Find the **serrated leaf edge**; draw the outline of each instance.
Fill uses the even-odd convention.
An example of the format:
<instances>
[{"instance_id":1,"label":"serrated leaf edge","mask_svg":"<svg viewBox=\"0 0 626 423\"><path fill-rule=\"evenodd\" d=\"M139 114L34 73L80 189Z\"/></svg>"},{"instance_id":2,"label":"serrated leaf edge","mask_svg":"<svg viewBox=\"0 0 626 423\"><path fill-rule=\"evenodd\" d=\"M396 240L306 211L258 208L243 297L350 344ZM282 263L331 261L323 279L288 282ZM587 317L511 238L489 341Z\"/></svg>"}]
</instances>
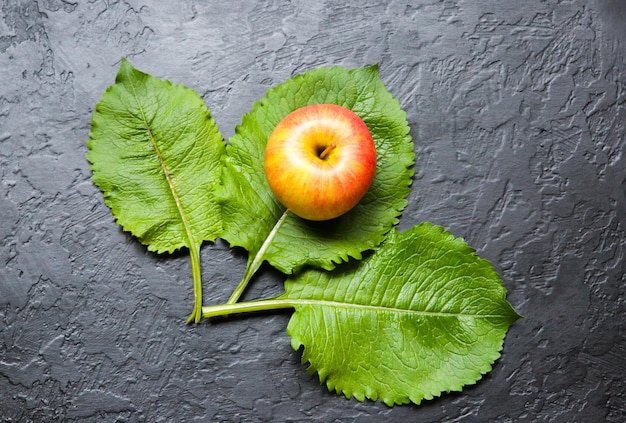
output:
<instances>
[{"instance_id":1,"label":"serrated leaf edge","mask_svg":"<svg viewBox=\"0 0 626 423\"><path fill-rule=\"evenodd\" d=\"M115 83L106 88L105 93L107 94L116 89L116 85L122 83L122 77L126 76L127 82L133 90L134 99L142 115L141 117L148 132L151 143L159 162L172 196L174 200L184 228L186 242L177 243L170 248L156 248L152 245L144 243L141 238L135 236L132 230L117 217L122 210L109 201L111 195L105 190L101 189L106 204L111 210L115 221L123 230L139 240L150 251L159 254L167 253L171 254L185 247L195 254L194 250L199 248L203 241L215 241L220 234L208 239L197 241L192 230L169 171L164 161L157 144L151 132L151 127L145 115L140 101L135 91L135 87L131 80L130 75L134 74L142 77L156 78L170 87L176 89L181 88L195 95L206 110L205 116L212 119L210 112L204 104L199 94L185 85L174 83L169 80L156 77L135 68L126 58L122 56L120 67L115 78ZM89 151L86 157L90 164L92 174L99 173L93 160L91 150L94 140L91 129L87 143ZM103 99L96 104L95 112L99 113ZM94 123L92 118L91 127L93 129Z\"/></svg>"},{"instance_id":2,"label":"serrated leaf edge","mask_svg":"<svg viewBox=\"0 0 626 423\"><path fill-rule=\"evenodd\" d=\"M299 336L294 336L288 324L287 333L291 340L291 345L294 351L301 351L301 363L306 366L309 374L317 373L320 383L324 383L329 391L344 395L348 399L354 398L361 402L367 399L374 401L380 400L388 406L401 405L411 402L418 405L424 400L431 400L445 393L462 391L464 387L473 385L480 381L484 375L492 371L494 363L500 358L508 328L502 335L497 347L491 350L486 361L482 362L480 368L472 372L473 376L469 377L464 381L459 381L460 385L444 387L437 392L425 392L421 395L410 394L404 395L385 395L368 387L363 387L363 390L351 389L340 384L334 384L322 366L318 366L310 357L306 346ZM404 232L400 232L393 228L387 234L384 242L379 248L387 242L395 242L399 236L407 235L421 227L435 230L448 239L461 246L465 252L470 254L476 259L487 264L492 268L491 263L478 255L473 247L466 243L463 238L454 236L451 232L439 225L435 225L429 222L423 222ZM506 291L502 285L503 291L502 299L508 305L512 313L508 314L488 315L480 315L452 313L443 313L407 310L403 309L392 309L396 311L421 315L459 317L466 316L480 318L509 318L508 327L521 317L511 306L506 299ZM300 299L293 302L295 310L294 315L299 312L300 307L313 304L318 305L323 304L332 305L336 304L341 307L369 308L379 310L389 310L386 307L367 306L337 302L313 300L310 302ZM285 292L279 298L289 298ZM502 282L496 272L492 269L495 275Z\"/></svg>"}]
</instances>

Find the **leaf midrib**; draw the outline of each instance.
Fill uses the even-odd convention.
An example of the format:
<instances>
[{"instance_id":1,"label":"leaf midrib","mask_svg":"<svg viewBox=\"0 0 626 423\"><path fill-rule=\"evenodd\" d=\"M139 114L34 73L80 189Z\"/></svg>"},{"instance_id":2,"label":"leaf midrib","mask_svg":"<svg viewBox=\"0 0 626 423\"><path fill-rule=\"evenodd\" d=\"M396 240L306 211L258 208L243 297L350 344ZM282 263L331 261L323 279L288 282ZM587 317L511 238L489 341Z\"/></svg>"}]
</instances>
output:
<instances>
[{"instance_id":1,"label":"leaf midrib","mask_svg":"<svg viewBox=\"0 0 626 423\"><path fill-rule=\"evenodd\" d=\"M177 210L182 221L187 242L185 243L188 248L193 249L196 247L196 242L192 232L191 227L179 196L169 169L165 162L162 152L158 145L155 137L139 98L132 77L128 77L133 97L138 107L141 117L141 119L147 132L151 144L155 152L171 193L176 205Z\"/></svg>"},{"instance_id":2,"label":"leaf midrib","mask_svg":"<svg viewBox=\"0 0 626 423\"><path fill-rule=\"evenodd\" d=\"M338 301L297 299L299 300L287 300L293 302L295 307L297 310L297 305L305 305L335 308L343 308L363 310L371 310L377 312L390 312L404 314L412 314L421 316L440 317L464 317L487 318L503 318L507 315L487 314L478 314L458 313L437 311L415 310L407 309L376 305L366 305L355 303L348 303Z\"/></svg>"}]
</instances>

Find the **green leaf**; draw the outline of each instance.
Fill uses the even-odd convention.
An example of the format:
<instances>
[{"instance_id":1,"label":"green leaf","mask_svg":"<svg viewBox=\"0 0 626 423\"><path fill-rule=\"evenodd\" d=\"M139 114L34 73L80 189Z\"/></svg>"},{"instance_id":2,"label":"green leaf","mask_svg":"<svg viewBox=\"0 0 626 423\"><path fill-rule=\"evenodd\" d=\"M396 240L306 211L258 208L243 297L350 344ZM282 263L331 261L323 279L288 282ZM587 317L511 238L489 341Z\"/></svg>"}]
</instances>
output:
<instances>
[{"instance_id":1,"label":"green leaf","mask_svg":"<svg viewBox=\"0 0 626 423\"><path fill-rule=\"evenodd\" d=\"M200 96L188 88L159 79L137 70L127 60L123 59L115 82L105 91L93 115L90 134L88 159L92 165L92 180L103 192L105 201L120 225L135 236L152 251L159 253L170 252L186 247L190 249L196 297L196 318L201 308L198 253L201 242L215 239L222 231L220 210L214 194L221 177L221 157L224 153L224 141Z\"/></svg>"},{"instance_id":2,"label":"green leaf","mask_svg":"<svg viewBox=\"0 0 626 423\"><path fill-rule=\"evenodd\" d=\"M103 192L106 204L110 207L119 224L134 235L152 251L170 253L182 247L189 247L194 241L213 240L220 234L221 226L219 207L212 199L221 174L220 158L224 150L224 142L201 98L192 90L159 79L137 70L123 58L115 84L106 90L94 113L88 145L90 150L87 157L92 164L92 179Z\"/></svg>"},{"instance_id":3,"label":"green leaf","mask_svg":"<svg viewBox=\"0 0 626 423\"><path fill-rule=\"evenodd\" d=\"M384 238L385 233L398 222L398 216L406 205L413 171L414 153L405 113L380 80L376 65L352 70L339 67L320 68L295 77L271 89L264 98L253 105L252 111L244 116L228 146L223 177L222 207L225 230L223 236L231 245L245 248L250 254L247 274L254 273L264 259L284 273L291 273L305 265L317 266L329 270L350 257L361 259L363 251L376 247ZM323 222L307 221L285 211L284 207L275 199L266 182L263 157L266 143L275 126L289 113L303 106L315 103L333 103L348 107L359 115L368 126L376 144L378 157L376 177L368 193L354 209L339 218Z\"/></svg>"},{"instance_id":4,"label":"green leaf","mask_svg":"<svg viewBox=\"0 0 626 423\"><path fill-rule=\"evenodd\" d=\"M411 402L418 404L424 399L431 399L443 392L460 391L464 385L475 383L485 373L490 371L492 363L498 358L507 329L519 316L505 299L506 292L501 280L488 262L478 257L464 241L431 224L422 224L405 233L392 230L376 252L363 261L350 263L331 272L310 269L287 280L285 293L274 300L276 308L292 303L296 310L289 323L287 331L292 338L292 347L297 350L304 346L302 361L310 363L310 372L317 372L329 389L361 401L365 399L380 400L389 405Z\"/></svg>"}]
</instances>

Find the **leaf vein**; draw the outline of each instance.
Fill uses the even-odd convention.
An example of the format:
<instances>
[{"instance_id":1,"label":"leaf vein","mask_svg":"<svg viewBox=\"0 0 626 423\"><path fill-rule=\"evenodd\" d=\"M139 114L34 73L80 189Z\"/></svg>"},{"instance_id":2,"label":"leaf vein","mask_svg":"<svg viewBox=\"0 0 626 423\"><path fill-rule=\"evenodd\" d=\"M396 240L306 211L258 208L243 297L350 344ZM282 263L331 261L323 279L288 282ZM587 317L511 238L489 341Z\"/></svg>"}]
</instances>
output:
<instances>
[{"instance_id":1,"label":"leaf vein","mask_svg":"<svg viewBox=\"0 0 626 423\"><path fill-rule=\"evenodd\" d=\"M389 312L403 314L411 314L423 316L440 317L461 317L484 318L503 318L508 316L504 314L474 314L454 312L436 311L421 310L401 309L390 307L376 305L358 304L354 304L329 300L290 299L287 300L295 307L300 306L309 306L327 308L342 308L364 310L376 312Z\"/></svg>"},{"instance_id":2,"label":"leaf vein","mask_svg":"<svg viewBox=\"0 0 626 423\"><path fill-rule=\"evenodd\" d=\"M138 96L135 84L131 81L130 86L132 90L133 97L135 100L141 115L141 121L144 123L146 131L152 147L155 152L165 178L168 184L172 196L174 200L185 230L185 235L187 239L187 247L191 249L195 249L197 248L195 239L193 235L189 221L182 204L180 197L177 192L175 184L169 168L165 162L164 156L153 133L152 127L150 122Z\"/></svg>"}]
</instances>

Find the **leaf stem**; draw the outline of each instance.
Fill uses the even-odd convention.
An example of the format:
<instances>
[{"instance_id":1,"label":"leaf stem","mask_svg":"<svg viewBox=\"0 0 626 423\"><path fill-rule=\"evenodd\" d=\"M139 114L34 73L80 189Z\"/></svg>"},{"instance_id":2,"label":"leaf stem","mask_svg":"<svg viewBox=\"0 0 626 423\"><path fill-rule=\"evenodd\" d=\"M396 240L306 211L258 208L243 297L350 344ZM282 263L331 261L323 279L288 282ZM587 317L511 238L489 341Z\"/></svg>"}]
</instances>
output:
<instances>
[{"instance_id":1,"label":"leaf stem","mask_svg":"<svg viewBox=\"0 0 626 423\"><path fill-rule=\"evenodd\" d=\"M233 314L276 310L281 309L294 308L295 304L293 300L285 299L276 298L272 299L267 299L243 302L233 304L229 303L202 307L202 316L205 318L209 318L221 316L227 316Z\"/></svg>"},{"instance_id":2,"label":"leaf stem","mask_svg":"<svg viewBox=\"0 0 626 423\"><path fill-rule=\"evenodd\" d=\"M187 323L200 323L202 316L203 299L202 288L202 282L200 258L200 246L195 243L190 245L189 250L191 262L192 278L193 282L194 306L191 315L187 318Z\"/></svg>"},{"instance_id":3,"label":"leaf stem","mask_svg":"<svg viewBox=\"0 0 626 423\"><path fill-rule=\"evenodd\" d=\"M260 267L264 260L265 253L289 214L289 210L285 210L275 225L272 229L263 243L252 259L248 261L244 275L242 280L231 295L226 304L235 304L239 299L245 290L249 282L253 276Z\"/></svg>"}]
</instances>

